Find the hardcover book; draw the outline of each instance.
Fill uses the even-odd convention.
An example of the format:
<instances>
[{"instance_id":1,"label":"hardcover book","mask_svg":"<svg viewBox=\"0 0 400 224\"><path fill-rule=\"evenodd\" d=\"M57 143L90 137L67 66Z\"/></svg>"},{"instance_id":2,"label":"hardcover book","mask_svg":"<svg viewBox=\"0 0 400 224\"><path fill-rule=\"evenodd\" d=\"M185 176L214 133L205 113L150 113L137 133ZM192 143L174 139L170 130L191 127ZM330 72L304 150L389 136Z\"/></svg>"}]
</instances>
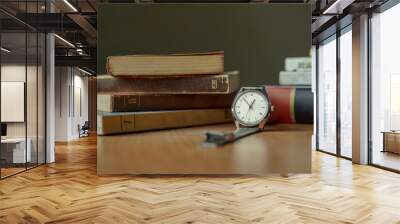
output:
<instances>
[{"instance_id":1,"label":"hardcover book","mask_svg":"<svg viewBox=\"0 0 400 224\"><path fill-rule=\"evenodd\" d=\"M302 87L280 86L264 86L267 92L270 99L271 103L274 107L274 110L269 118L268 123L297 123L312 124L314 118L313 114L314 110L313 103L314 103L313 94L310 87Z\"/></svg>"},{"instance_id":2,"label":"hardcover book","mask_svg":"<svg viewBox=\"0 0 400 224\"><path fill-rule=\"evenodd\" d=\"M311 85L312 80L311 79L311 71L281 71L279 74L279 84L282 85Z\"/></svg>"},{"instance_id":3,"label":"hardcover book","mask_svg":"<svg viewBox=\"0 0 400 224\"><path fill-rule=\"evenodd\" d=\"M133 79L117 77L109 75L99 75L97 78L98 93L113 93L117 92L125 94L155 93L160 94L226 94L234 92L238 90L240 84L239 81L239 73L237 70L232 72L227 72L222 74L211 76L210 75L206 76L191 77L167 78L148 79L136 78Z\"/></svg>"},{"instance_id":4,"label":"hardcover book","mask_svg":"<svg viewBox=\"0 0 400 224\"><path fill-rule=\"evenodd\" d=\"M193 75L216 74L222 73L224 70L224 51L218 51L216 52L199 53L189 54L177 54L155 55L139 55L117 56L109 56L107 59L107 72L112 75L117 76L151 77L154 76L182 76Z\"/></svg>"},{"instance_id":5,"label":"hardcover book","mask_svg":"<svg viewBox=\"0 0 400 224\"><path fill-rule=\"evenodd\" d=\"M227 94L130 94L108 93L97 95L97 106L98 110L106 112L126 112L143 111L166 110L193 109L201 109L226 108L230 107L235 97L235 93Z\"/></svg>"},{"instance_id":6,"label":"hardcover book","mask_svg":"<svg viewBox=\"0 0 400 224\"><path fill-rule=\"evenodd\" d=\"M97 131L98 135L105 135L134 132L174 128L178 128L214 124L232 122L232 118L230 109L199 109L197 110L184 110L162 111L140 112L109 113L98 113L97 120Z\"/></svg>"},{"instance_id":7,"label":"hardcover book","mask_svg":"<svg viewBox=\"0 0 400 224\"><path fill-rule=\"evenodd\" d=\"M289 57L285 59L285 70L288 71L302 71L311 72L312 64L312 62L311 57Z\"/></svg>"}]
</instances>

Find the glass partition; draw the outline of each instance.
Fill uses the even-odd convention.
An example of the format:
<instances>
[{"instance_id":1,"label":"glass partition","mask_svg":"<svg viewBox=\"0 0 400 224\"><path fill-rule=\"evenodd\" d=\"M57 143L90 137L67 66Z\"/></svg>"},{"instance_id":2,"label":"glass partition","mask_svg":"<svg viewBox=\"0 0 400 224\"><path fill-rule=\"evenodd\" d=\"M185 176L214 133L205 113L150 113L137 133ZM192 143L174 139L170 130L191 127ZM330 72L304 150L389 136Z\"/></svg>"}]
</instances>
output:
<instances>
[{"instance_id":1,"label":"glass partition","mask_svg":"<svg viewBox=\"0 0 400 224\"><path fill-rule=\"evenodd\" d=\"M0 117L1 123L0 166L0 179L4 178L37 166L45 162L45 67L46 54L45 49L46 40L44 34L32 27L10 16L0 12L0 44L1 50L0 65L1 69L0 78L1 102L0 109L1 113ZM43 1L18 1L18 10L22 12L36 13L43 9Z\"/></svg>"},{"instance_id":2,"label":"glass partition","mask_svg":"<svg viewBox=\"0 0 400 224\"><path fill-rule=\"evenodd\" d=\"M1 60L1 121L3 128L1 144L1 154L2 168L1 173L3 177L9 176L22 171L26 170L26 162L30 162L31 152L29 147L30 143L27 144L26 115L25 110L27 65L26 64L27 57L26 44L26 32L16 32L14 33L2 33L1 38L2 53Z\"/></svg>"},{"instance_id":3,"label":"glass partition","mask_svg":"<svg viewBox=\"0 0 400 224\"><path fill-rule=\"evenodd\" d=\"M336 68L336 36L333 36L318 46L318 56L318 88L317 92L318 102L318 122L317 137L318 135L317 144L317 149L336 154L336 129L336 79L337 75Z\"/></svg>"}]
</instances>

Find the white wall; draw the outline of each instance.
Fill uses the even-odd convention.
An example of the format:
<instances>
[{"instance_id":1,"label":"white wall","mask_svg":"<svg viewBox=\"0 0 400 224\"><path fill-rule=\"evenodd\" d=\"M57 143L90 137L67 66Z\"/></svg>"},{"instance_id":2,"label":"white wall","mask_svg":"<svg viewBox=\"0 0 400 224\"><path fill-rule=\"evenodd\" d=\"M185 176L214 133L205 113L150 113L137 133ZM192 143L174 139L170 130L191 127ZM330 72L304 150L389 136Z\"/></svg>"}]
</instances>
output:
<instances>
[{"instance_id":1,"label":"white wall","mask_svg":"<svg viewBox=\"0 0 400 224\"><path fill-rule=\"evenodd\" d=\"M69 67L56 67L56 76L55 107L55 123L56 127L55 136L55 141L69 141L79 138L78 125L83 125L85 121L88 121L88 77L75 68Z\"/></svg>"},{"instance_id":2,"label":"white wall","mask_svg":"<svg viewBox=\"0 0 400 224\"><path fill-rule=\"evenodd\" d=\"M74 90L73 94L76 94L73 96L74 102L74 108L72 109L73 113L72 126L71 135L75 138L79 137L78 129L78 125L83 125L85 121L88 121L88 105L89 107L88 98L88 77L86 76L82 76L82 73L78 73L78 76L75 69L74 81L73 86L74 84Z\"/></svg>"},{"instance_id":3,"label":"white wall","mask_svg":"<svg viewBox=\"0 0 400 224\"><path fill-rule=\"evenodd\" d=\"M26 135L29 140L29 147L32 153L32 161L35 162L37 157L40 163L44 163L45 156L45 131L44 127L45 125L44 106L45 95L44 97L45 90L43 89L44 85L44 74L42 71L42 67L38 67L30 65L26 66L23 64L11 63L13 64L3 64L1 67L2 82L24 82L26 85L26 101L22 102L23 106L19 108L19 113L26 113L26 120L19 122L7 122L7 138L24 138ZM1 107L2 112L11 113L13 108L7 107ZM20 90L20 94L25 94L24 90ZM3 95L2 97L8 97Z\"/></svg>"},{"instance_id":4,"label":"white wall","mask_svg":"<svg viewBox=\"0 0 400 224\"><path fill-rule=\"evenodd\" d=\"M26 73L25 68L26 70L25 63L24 65L12 64L1 65L1 77L2 81L18 81L25 82L25 77ZM28 70L33 69L33 67L32 66L28 66Z\"/></svg>"},{"instance_id":5,"label":"white wall","mask_svg":"<svg viewBox=\"0 0 400 224\"><path fill-rule=\"evenodd\" d=\"M1 81L12 81L25 82L26 69L25 64L23 65L13 64L10 64L6 65L2 65L1 68ZM7 126L7 137L25 137L25 122L18 122L14 123L8 123ZM1 108L1 110L5 110L8 108ZM29 67L28 70L30 69Z\"/></svg>"},{"instance_id":6,"label":"white wall","mask_svg":"<svg viewBox=\"0 0 400 224\"><path fill-rule=\"evenodd\" d=\"M68 107L69 109L68 99L69 101L68 91L70 80L68 67L56 67L55 70L55 141L68 141L68 120L69 114Z\"/></svg>"},{"instance_id":7,"label":"white wall","mask_svg":"<svg viewBox=\"0 0 400 224\"><path fill-rule=\"evenodd\" d=\"M10 82L15 82L13 81L22 82L26 82L25 78L27 71L29 75L30 74L36 74L36 66L29 66L25 67L25 65L17 64L5 64L1 66L1 81ZM26 122L12 122L7 124L7 133L8 137L25 137L25 130ZM36 114L28 113L28 127L36 126ZM30 103L34 100L31 98L36 98L36 90L35 88L31 94L28 90L27 97L28 95L27 103ZM7 110L7 108L1 108L1 110ZM29 80L31 85L32 80ZM36 80L33 84L36 85ZM28 132L28 137L30 137L29 134ZM33 106L36 108L36 105ZM32 111L27 111L30 112Z\"/></svg>"}]
</instances>

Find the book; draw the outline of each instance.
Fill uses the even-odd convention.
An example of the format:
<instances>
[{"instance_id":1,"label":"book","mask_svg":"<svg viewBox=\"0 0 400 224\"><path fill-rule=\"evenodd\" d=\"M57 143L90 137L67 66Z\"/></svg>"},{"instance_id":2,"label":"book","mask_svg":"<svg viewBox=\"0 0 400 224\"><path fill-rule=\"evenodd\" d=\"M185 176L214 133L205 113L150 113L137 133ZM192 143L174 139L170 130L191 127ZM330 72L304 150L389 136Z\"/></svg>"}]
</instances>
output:
<instances>
[{"instance_id":1,"label":"book","mask_svg":"<svg viewBox=\"0 0 400 224\"><path fill-rule=\"evenodd\" d=\"M274 110L271 114L269 118L268 123L297 123L312 124L314 118L313 114L314 110L314 101L313 94L310 87L303 87L281 86L265 86L267 93L272 105L274 106Z\"/></svg>"},{"instance_id":2,"label":"book","mask_svg":"<svg viewBox=\"0 0 400 224\"><path fill-rule=\"evenodd\" d=\"M109 56L107 59L107 73L116 76L134 76L138 77L157 76L182 76L193 75L216 74L222 73L224 70L224 51L217 51L215 52L198 53L188 54L176 54L154 55L149 54L139 55L115 56Z\"/></svg>"},{"instance_id":3,"label":"book","mask_svg":"<svg viewBox=\"0 0 400 224\"><path fill-rule=\"evenodd\" d=\"M232 72L227 72L219 75L211 76L188 77L170 78L145 79L139 78L133 78L135 79L117 77L109 75L101 75L97 76L98 93L113 93L117 92L125 94L155 93L160 94L226 94L234 92L239 89L239 71L234 71Z\"/></svg>"},{"instance_id":4,"label":"book","mask_svg":"<svg viewBox=\"0 0 400 224\"><path fill-rule=\"evenodd\" d=\"M193 109L200 109L229 108L234 100L235 93L227 94L130 94L108 93L103 94L99 93L97 96L97 108L99 111L110 112L128 112L143 111L166 110Z\"/></svg>"},{"instance_id":5,"label":"book","mask_svg":"<svg viewBox=\"0 0 400 224\"><path fill-rule=\"evenodd\" d=\"M285 71L306 71L311 72L312 62L311 57L289 57L285 59Z\"/></svg>"},{"instance_id":6,"label":"book","mask_svg":"<svg viewBox=\"0 0 400 224\"><path fill-rule=\"evenodd\" d=\"M231 110L227 108L223 109L208 109L186 110L157 111L143 112L123 112L113 113L99 112L97 118L97 131L98 135L106 135L126 133L174 128L179 128L195 126L214 124L232 122Z\"/></svg>"},{"instance_id":7,"label":"book","mask_svg":"<svg viewBox=\"0 0 400 224\"><path fill-rule=\"evenodd\" d=\"M279 84L282 85L311 85L312 80L311 79L311 71L281 71L279 74Z\"/></svg>"}]
</instances>

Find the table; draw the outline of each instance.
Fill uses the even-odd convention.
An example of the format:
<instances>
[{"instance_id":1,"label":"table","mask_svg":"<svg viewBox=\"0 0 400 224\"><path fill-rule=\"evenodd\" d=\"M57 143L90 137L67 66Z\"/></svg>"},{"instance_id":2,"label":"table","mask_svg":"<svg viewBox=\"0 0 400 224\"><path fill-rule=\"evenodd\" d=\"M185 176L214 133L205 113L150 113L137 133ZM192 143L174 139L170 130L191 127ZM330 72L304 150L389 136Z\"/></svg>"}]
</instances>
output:
<instances>
[{"instance_id":1,"label":"table","mask_svg":"<svg viewBox=\"0 0 400 224\"><path fill-rule=\"evenodd\" d=\"M390 152L398 154L400 154L400 131L384 131L380 132L383 134L383 148L382 152Z\"/></svg>"},{"instance_id":2,"label":"table","mask_svg":"<svg viewBox=\"0 0 400 224\"><path fill-rule=\"evenodd\" d=\"M32 143L30 138L24 139L26 138L4 138L6 139L1 139L1 154L2 158L1 159L5 160L5 163L10 164L23 164L27 162L31 162L31 145ZM25 152L25 145L27 145L26 150ZM25 144L27 140L28 144Z\"/></svg>"},{"instance_id":3,"label":"table","mask_svg":"<svg viewBox=\"0 0 400 224\"><path fill-rule=\"evenodd\" d=\"M97 136L97 171L99 175L123 174L240 174L294 173L311 173L311 138L313 129L313 125L280 125L268 126L266 131L246 137L234 143L219 147L207 147L202 144L205 138L204 131L234 131L234 125L229 124L148 132L107 136Z\"/></svg>"}]
</instances>

